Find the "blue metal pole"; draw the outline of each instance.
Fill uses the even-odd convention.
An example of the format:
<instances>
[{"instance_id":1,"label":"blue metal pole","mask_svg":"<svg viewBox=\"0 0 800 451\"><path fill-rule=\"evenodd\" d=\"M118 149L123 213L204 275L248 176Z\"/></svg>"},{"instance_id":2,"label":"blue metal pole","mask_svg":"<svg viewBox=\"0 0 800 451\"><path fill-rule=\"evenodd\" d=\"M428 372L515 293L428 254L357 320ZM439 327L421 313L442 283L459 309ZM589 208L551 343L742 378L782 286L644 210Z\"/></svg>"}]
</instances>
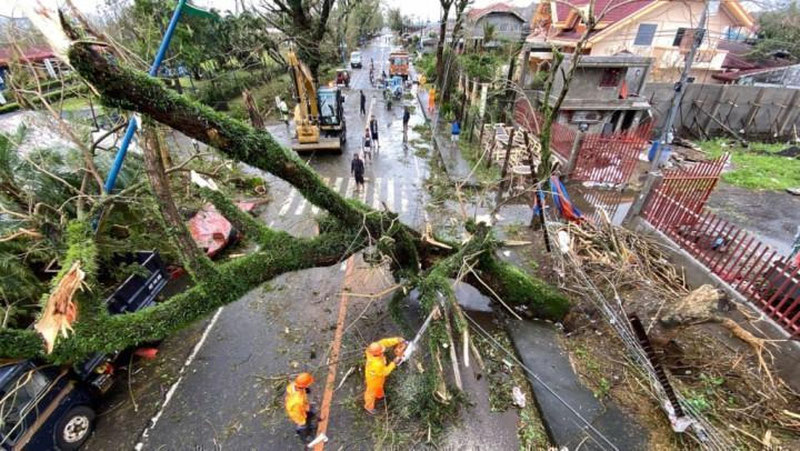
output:
<instances>
[{"instance_id":1,"label":"blue metal pole","mask_svg":"<svg viewBox=\"0 0 800 451\"><path fill-rule=\"evenodd\" d=\"M106 180L105 189L107 193L111 193L115 186L116 180L125 158L127 150L129 146L137 127L135 118L131 116L124 136ZM156 76L170 43L172 37L177 26L181 13L183 7L187 0L179 0L154 60L149 71L149 76Z\"/></svg>"}]
</instances>

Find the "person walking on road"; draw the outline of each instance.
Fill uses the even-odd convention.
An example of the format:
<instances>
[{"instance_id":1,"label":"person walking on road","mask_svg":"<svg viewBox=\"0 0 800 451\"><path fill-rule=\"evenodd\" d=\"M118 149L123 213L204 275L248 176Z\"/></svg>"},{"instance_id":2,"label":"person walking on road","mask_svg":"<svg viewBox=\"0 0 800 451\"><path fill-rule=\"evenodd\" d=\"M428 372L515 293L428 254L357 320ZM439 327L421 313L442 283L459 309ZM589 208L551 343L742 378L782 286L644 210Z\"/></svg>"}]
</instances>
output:
<instances>
[{"instance_id":1,"label":"person walking on road","mask_svg":"<svg viewBox=\"0 0 800 451\"><path fill-rule=\"evenodd\" d=\"M374 114L372 114L369 123L369 131L371 135L374 148L375 148L376 152L380 150L379 133L379 129L377 120Z\"/></svg>"},{"instance_id":2,"label":"person walking on road","mask_svg":"<svg viewBox=\"0 0 800 451\"><path fill-rule=\"evenodd\" d=\"M285 409L288 416L296 425L295 430L297 434L304 443L309 443L313 437L316 430L316 413L312 404L308 401L309 387L314 381L313 376L308 373L302 373L297 376L293 382L289 383L286 389L285 405Z\"/></svg>"},{"instance_id":3,"label":"person walking on road","mask_svg":"<svg viewBox=\"0 0 800 451\"><path fill-rule=\"evenodd\" d=\"M365 354L366 358L365 371L365 375L366 389L364 395L364 406L366 411L371 414L375 414L375 401L384 398L384 385L386 377L392 372L401 361L403 351L407 343L403 337L394 337L392 338L385 338L370 344L367 348ZM395 347L395 357L393 361L387 365L386 358L384 354L387 348Z\"/></svg>"},{"instance_id":4,"label":"person walking on road","mask_svg":"<svg viewBox=\"0 0 800 451\"><path fill-rule=\"evenodd\" d=\"M456 119L458 118L454 119L451 125L451 141L456 143L458 142L461 131L460 123L458 119Z\"/></svg>"},{"instance_id":5,"label":"person walking on road","mask_svg":"<svg viewBox=\"0 0 800 451\"><path fill-rule=\"evenodd\" d=\"M356 190L360 192L363 187L364 183L364 162L360 158L357 151L352 158L351 165L351 173L354 177L356 181Z\"/></svg>"},{"instance_id":6,"label":"person walking on road","mask_svg":"<svg viewBox=\"0 0 800 451\"><path fill-rule=\"evenodd\" d=\"M407 105L406 107L405 105L404 109L402 121L403 125L403 143L407 142L408 138L408 126L410 119L410 111Z\"/></svg>"},{"instance_id":7,"label":"person walking on road","mask_svg":"<svg viewBox=\"0 0 800 451\"><path fill-rule=\"evenodd\" d=\"M360 90L360 113L363 117L366 113L365 107L366 105L366 98L363 92L363 90Z\"/></svg>"},{"instance_id":8,"label":"person walking on road","mask_svg":"<svg viewBox=\"0 0 800 451\"><path fill-rule=\"evenodd\" d=\"M364 162L371 161L372 159L372 150L375 144L371 138L369 130L365 128L365 135L362 141L362 151L364 158Z\"/></svg>"}]
</instances>

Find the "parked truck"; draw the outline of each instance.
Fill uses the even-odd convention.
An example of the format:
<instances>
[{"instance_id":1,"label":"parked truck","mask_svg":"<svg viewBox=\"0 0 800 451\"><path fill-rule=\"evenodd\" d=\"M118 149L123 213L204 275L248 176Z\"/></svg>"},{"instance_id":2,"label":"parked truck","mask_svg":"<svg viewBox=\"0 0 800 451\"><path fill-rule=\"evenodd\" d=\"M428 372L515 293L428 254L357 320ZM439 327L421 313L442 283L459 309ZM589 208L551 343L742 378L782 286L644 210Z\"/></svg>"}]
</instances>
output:
<instances>
[{"instance_id":1,"label":"parked truck","mask_svg":"<svg viewBox=\"0 0 800 451\"><path fill-rule=\"evenodd\" d=\"M85 360L73 365L55 365L34 359L20 360L0 364L0 449L9 451L24 450L76 450L90 437L94 425L95 409L100 399L111 387L114 381L116 362L127 363L132 349L109 353L96 353ZM168 280L166 269L157 252L135 252L121 257L120 262L139 266L142 270L130 275L104 302L110 314L126 314L154 305L158 296L164 288Z\"/></svg>"},{"instance_id":2,"label":"parked truck","mask_svg":"<svg viewBox=\"0 0 800 451\"><path fill-rule=\"evenodd\" d=\"M409 76L409 55L407 51L400 49L396 49L391 52L389 58L389 77L390 79L395 76L400 76L405 81L407 81Z\"/></svg>"}]
</instances>

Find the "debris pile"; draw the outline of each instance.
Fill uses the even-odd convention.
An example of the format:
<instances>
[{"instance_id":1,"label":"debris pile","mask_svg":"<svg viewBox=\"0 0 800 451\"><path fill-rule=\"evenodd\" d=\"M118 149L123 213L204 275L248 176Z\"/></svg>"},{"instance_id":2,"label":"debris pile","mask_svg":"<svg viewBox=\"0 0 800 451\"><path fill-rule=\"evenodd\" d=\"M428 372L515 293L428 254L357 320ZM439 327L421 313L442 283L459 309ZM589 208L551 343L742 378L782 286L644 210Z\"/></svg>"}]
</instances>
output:
<instances>
[{"instance_id":1,"label":"debris pile","mask_svg":"<svg viewBox=\"0 0 800 451\"><path fill-rule=\"evenodd\" d=\"M490 156L492 163L501 166L504 164L507 152L509 155L509 168L522 167L531 168L531 157L533 157L533 166L538 167L540 160L541 147L537 139L532 135L520 130L516 130L512 127L501 123L496 123L492 124L484 124L483 136L481 144L482 149ZM508 147L510 138L512 139L510 153Z\"/></svg>"},{"instance_id":2,"label":"debris pile","mask_svg":"<svg viewBox=\"0 0 800 451\"><path fill-rule=\"evenodd\" d=\"M613 226L607 220L596 223L586 221L558 226L555 235L559 249L572 257L563 259L560 271L564 288L577 294L578 304L565 324L569 338L568 345L595 357L593 368L607 379L625 381L610 387L609 394L617 402L645 415L664 418L657 405L646 411L642 405L642 398L634 396L630 390L647 386L640 382L631 386L629 376L637 373L612 329L616 326L595 321L598 311L596 304L585 304L600 295L608 299L610 308L640 316L659 359L670 375L670 381L680 394L682 406L699 418L705 418L721 441L744 447L763 446L796 447L800 442L800 395L775 374L775 364L780 356L773 340L762 338L753 314L747 308L729 302L724 293L707 284L690 292L683 272L669 262L662 247L648 238L622 228ZM679 439L668 431L666 436L673 446ZM620 359L628 362L623 366L619 365Z\"/></svg>"}]
</instances>

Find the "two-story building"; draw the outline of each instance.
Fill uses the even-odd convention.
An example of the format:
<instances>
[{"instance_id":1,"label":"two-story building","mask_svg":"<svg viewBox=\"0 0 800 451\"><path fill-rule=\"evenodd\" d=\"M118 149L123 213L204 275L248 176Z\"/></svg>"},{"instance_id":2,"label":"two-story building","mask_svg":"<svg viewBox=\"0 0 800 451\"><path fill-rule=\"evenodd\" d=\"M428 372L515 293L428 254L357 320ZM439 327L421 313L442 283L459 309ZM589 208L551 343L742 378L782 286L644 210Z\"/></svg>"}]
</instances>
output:
<instances>
[{"instance_id":1,"label":"two-story building","mask_svg":"<svg viewBox=\"0 0 800 451\"><path fill-rule=\"evenodd\" d=\"M565 98L560 108L557 122L576 128L583 127L586 131L609 133L628 130L649 118L650 103L647 98L640 95L644 88L652 59L628 54L611 56L582 56ZM553 83L549 99L544 99L544 91L527 91L526 94L536 103L548 102L552 106L564 88L564 75L570 63L571 55L566 55L561 65L566 70L557 70Z\"/></svg>"},{"instance_id":2,"label":"two-story building","mask_svg":"<svg viewBox=\"0 0 800 451\"><path fill-rule=\"evenodd\" d=\"M672 1L668 0L596 0L594 9L597 26L589 36L584 48L584 53L593 56L611 56L622 52L654 59L648 80L666 82L677 80L696 32L703 34L702 42L696 54L690 75L698 82L714 83L713 74L722 71L728 51L718 44L732 35L751 34L755 26L754 19L737 0L717 0L710 3L706 24L698 24L705 2L701 0ZM527 40L532 49L531 56L531 68L535 71L545 61L550 60L549 47L555 46L568 53L572 51L587 29L578 12L587 10L589 0L570 0L569 2L545 1L538 5L531 24L532 31Z\"/></svg>"}]
</instances>

